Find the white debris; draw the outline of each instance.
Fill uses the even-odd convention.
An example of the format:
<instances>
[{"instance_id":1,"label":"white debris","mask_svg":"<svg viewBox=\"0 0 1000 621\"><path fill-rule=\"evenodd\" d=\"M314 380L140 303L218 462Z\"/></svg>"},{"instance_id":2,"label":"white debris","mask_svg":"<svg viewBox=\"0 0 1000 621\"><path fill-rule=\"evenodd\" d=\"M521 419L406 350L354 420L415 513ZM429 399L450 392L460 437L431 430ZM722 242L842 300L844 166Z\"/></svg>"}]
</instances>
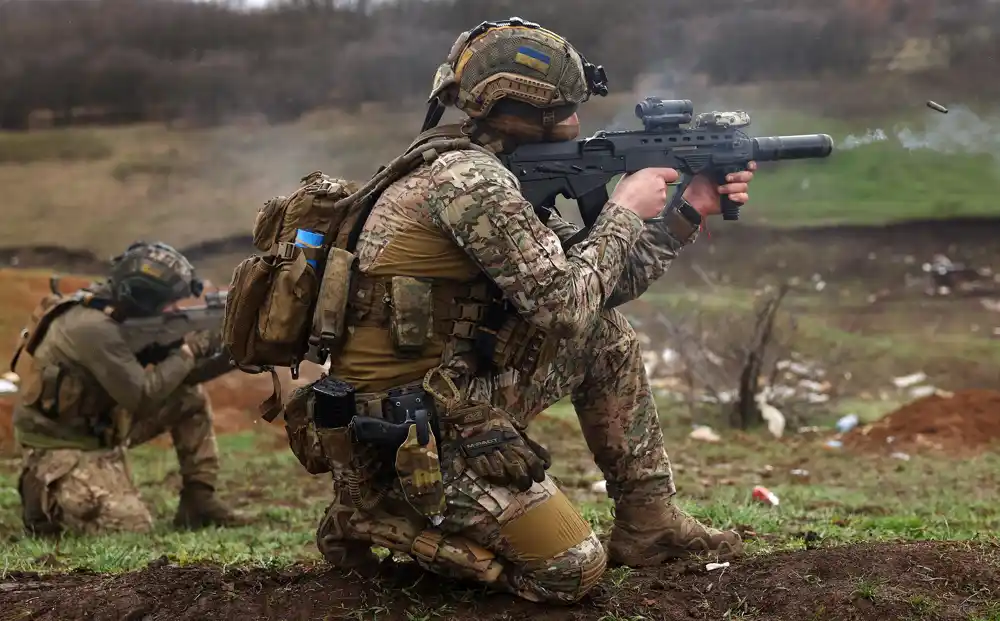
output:
<instances>
[{"instance_id":1,"label":"white debris","mask_svg":"<svg viewBox=\"0 0 1000 621\"><path fill-rule=\"evenodd\" d=\"M892 381L897 388L905 388L919 384L927 379L927 375L921 371L913 374L894 378Z\"/></svg>"},{"instance_id":2,"label":"white debris","mask_svg":"<svg viewBox=\"0 0 1000 621\"><path fill-rule=\"evenodd\" d=\"M984 298L980 300L981 305L987 310L994 312L1000 312L1000 300L997 300Z\"/></svg>"},{"instance_id":3,"label":"white debris","mask_svg":"<svg viewBox=\"0 0 1000 621\"><path fill-rule=\"evenodd\" d=\"M858 425L859 419L857 415L852 413L842 417L837 421L836 426L839 433L846 433Z\"/></svg>"},{"instance_id":4,"label":"white debris","mask_svg":"<svg viewBox=\"0 0 1000 621\"><path fill-rule=\"evenodd\" d=\"M938 391L936 387L924 385L922 386L918 386L910 389L908 393L911 398L917 399L930 396L936 394Z\"/></svg>"},{"instance_id":5,"label":"white debris","mask_svg":"<svg viewBox=\"0 0 1000 621\"><path fill-rule=\"evenodd\" d=\"M782 437L785 426L785 418L781 411L766 402L766 394L762 392L754 396L757 404L761 411L762 418L766 421L769 432L776 438Z\"/></svg>"},{"instance_id":6,"label":"white debris","mask_svg":"<svg viewBox=\"0 0 1000 621\"><path fill-rule=\"evenodd\" d=\"M602 494L607 494L607 480L600 480L595 482L591 486L591 492Z\"/></svg>"},{"instance_id":7,"label":"white debris","mask_svg":"<svg viewBox=\"0 0 1000 621\"><path fill-rule=\"evenodd\" d=\"M804 478L809 476L809 471L804 469L794 469L790 471L791 476L797 477Z\"/></svg>"},{"instance_id":8,"label":"white debris","mask_svg":"<svg viewBox=\"0 0 1000 621\"><path fill-rule=\"evenodd\" d=\"M716 443L721 441L721 438L711 427L705 426L696 426L689 435L689 438L707 442Z\"/></svg>"},{"instance_id":9,"label":"white debris","mask_svg":"<svg viewBox=\"0 0 1000 621\"><path fill-rule=\"evenodd\" d=\"M889 456L892 458L904 461L910 461L910 455L906 453L900 452L894 452Z\"/></svg>"},{"instance_id":10,"label":"white debris","mask_svg":"<svg viewBox=\"0 0 1000 621\"><path fill-rule=\"evenodd\" d=\"M719 569L727 568L731 565L729 561L721 563L706 563L706 571L713 571Z\"/></svg>"}]
</instances>

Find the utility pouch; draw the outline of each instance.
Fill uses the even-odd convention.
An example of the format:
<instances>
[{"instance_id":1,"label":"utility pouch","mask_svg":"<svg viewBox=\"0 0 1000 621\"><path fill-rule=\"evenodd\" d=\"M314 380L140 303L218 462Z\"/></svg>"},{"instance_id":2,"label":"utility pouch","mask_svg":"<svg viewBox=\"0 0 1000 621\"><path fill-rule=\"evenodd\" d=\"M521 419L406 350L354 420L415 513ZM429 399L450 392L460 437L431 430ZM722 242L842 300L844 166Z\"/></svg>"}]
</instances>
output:
<instances>
[{"instance_id":1,"label":"utility pouch","mask_svg":"<svg viewBox=\"0 0 1000 621\"><path fill-rule=\"evenodd\" d=\"M312 333L318 340L320 348L331 351L342 342L344 336L347 305L351 289L353 271L357 258L353 253L336 247L331 247L328 252L319 291L317 304L313 319Z\"/></svg>"},{"instance_id":2,"label":"utility pouch","mask_svg":"<svg viewBox=\"0 0 1000 621\"><path fill-rule=\"evenodd\" d=\"M312 386L307 385L295 389L282 410L286 434L290 448L305 470L313 475L331 472L330 466L326 461L317 431L311 417L313 415L315 395Z\"/></svg>"},{"instance_id":3,"label":"utility pouch","mask_svg":"<svg viewBox=\"0 0 1000 621\"><path fill-rule=\"evenodd\" d=\"M390 333L393 346L398 355L408 357L419 356L427 344L433 327L433 306L432 285L430 281L412 277L394 276L391 280L390 290L391 304Z\"/></svg>"}]
</instances>

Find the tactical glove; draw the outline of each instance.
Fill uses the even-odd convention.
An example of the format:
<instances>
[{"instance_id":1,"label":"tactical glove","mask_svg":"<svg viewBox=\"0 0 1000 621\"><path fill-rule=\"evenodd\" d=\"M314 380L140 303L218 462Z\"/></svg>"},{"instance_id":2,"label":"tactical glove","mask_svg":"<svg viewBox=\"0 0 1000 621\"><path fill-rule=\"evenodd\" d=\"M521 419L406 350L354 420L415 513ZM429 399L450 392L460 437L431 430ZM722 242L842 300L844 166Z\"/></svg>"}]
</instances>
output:
<instances>
[{"instance_id":1,"label":"tactical glove","mask_svg":"<svg viewBox=\"0 0 1000 621\"><path fill-rule=\"evenodd\" d=\"M452 410L440 417L441 425L446 428L445 434L458 443L467 465L475 473L493 484L512 488L522 492L528 490L534 482L542 482L545 478L545 471L551 463L548 452L543 448L523 435L513 426L504 412L486 404L476 404Z\"/></svg>"},{"instance_id":2,"label":"tactical glove","mask_svg":"<svg viewBox=\"0 0 1000 621\"><path fill-rule=\"evenodd\" d=\"M216 352L221 348L222 344L221 332L217 330L204 330L190 332L184 336L184 342L190 349L193 355L196 360L208 357Z\"/></svg>"}]
</instances>

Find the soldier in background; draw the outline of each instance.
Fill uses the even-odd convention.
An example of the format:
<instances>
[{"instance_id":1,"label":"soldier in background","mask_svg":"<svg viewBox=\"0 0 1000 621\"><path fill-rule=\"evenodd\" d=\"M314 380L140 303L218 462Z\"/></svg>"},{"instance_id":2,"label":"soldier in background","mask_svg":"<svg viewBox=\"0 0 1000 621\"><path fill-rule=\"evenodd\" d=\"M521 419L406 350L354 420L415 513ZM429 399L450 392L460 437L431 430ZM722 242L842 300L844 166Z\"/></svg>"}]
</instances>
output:
<instances>
[{"instance_id":1,"label":"soldier in background","mask_svg":"<svg viewBox=\"0 0 1000 621\"><path fill-rule=\"evenodd\" d=\"M191 333L164 361L144 369L124 340L119 327L125 318L154 316L181 299L200 295L203 286L185 257L167 244L138 242L113 260L109 280L65 297L51 295L40 303L11 366L21 362L21 390L14 414L15 436L23 451L23 465L18 487L22 502L24 527L33 534L56 534L67 531L90 534L111 531L149 531L154 523L129 475L126 448L147 442L169 430L180 466L182 489L174 522L177 527L238 526L247 521L224 506L214 494L219 462L210 406L202 386L183 383L198 361L218 350L220 337L209 331Z\"/></svg>"}]
</instances>

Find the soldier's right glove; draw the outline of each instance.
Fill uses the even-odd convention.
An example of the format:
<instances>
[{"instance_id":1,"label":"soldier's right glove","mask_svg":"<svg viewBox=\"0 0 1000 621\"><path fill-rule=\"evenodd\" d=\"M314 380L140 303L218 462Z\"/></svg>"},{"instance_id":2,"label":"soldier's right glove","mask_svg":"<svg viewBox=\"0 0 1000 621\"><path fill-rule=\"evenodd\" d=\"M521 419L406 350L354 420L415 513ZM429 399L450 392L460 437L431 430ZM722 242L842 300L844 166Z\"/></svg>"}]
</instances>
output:
<instances>
[{"instance_id":1,"label":"soldier's right glove","mask_svg":"<svg viewBox=\"0 0 1000 621\"><path fill-rule=\"evenodd\" d=\"M217 352L222 347L222 338L221 331L215 330L190 331L184 338L184 343L188 346L196 360L208 357Z\"/></svg>"},{"instance_id":2,"label":"soldier's right glove","mask_svg":"<svg viewBox=\"0 0 1000 621\"><path fill-rule=\"evenodd\" d=\"M475 404L454 409L441 416L440 421L445 430L446 436L458 443L468 467L481 477L493 484L513 488L519 491L527 491L534 482L542 482L545 478L545 471L549 464L549 454L539 445L527 442L525 437L513 426L504 412L485 404Z\"/></svg>"}]
</instances>

